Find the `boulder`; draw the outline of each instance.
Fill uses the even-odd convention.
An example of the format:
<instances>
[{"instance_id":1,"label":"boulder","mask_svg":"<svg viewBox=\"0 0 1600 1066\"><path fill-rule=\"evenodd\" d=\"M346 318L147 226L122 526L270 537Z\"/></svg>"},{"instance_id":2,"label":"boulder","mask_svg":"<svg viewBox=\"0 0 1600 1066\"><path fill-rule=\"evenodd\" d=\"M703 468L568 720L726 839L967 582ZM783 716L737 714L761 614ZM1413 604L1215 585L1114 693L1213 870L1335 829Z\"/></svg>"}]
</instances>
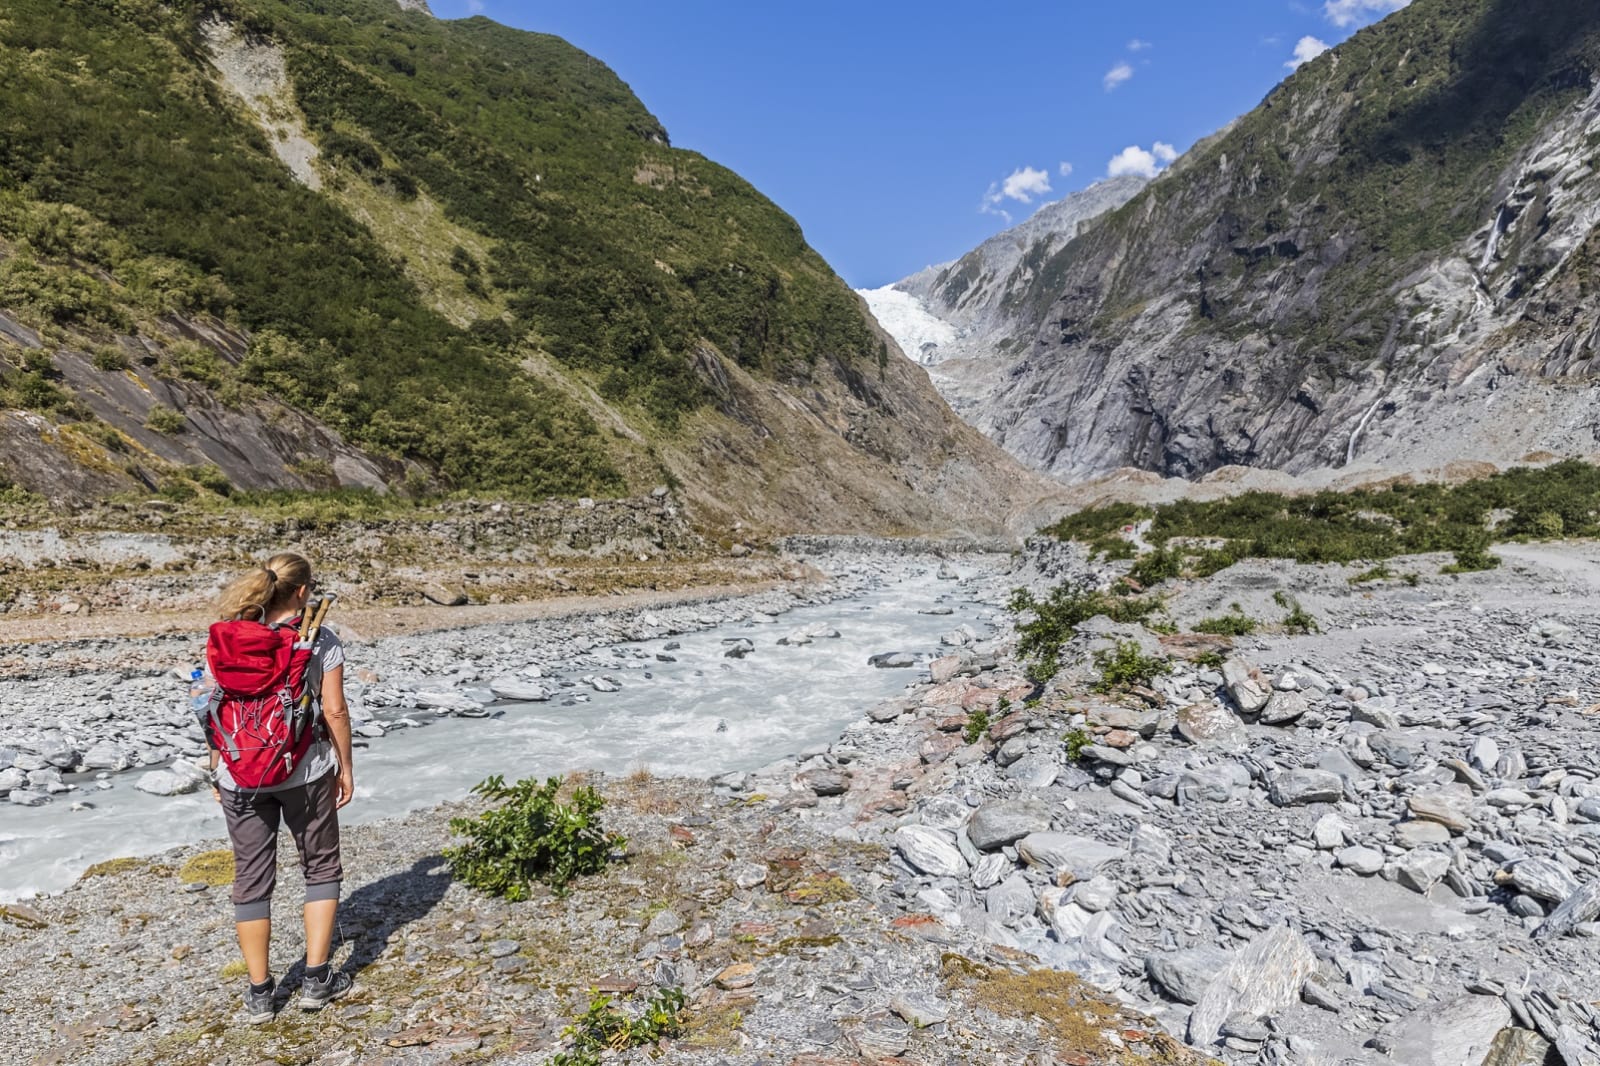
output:
<instances>
[{"instance_id":1,"label":"boulder","mask_svg":"<svg viewBox=\"0 0 1600 1066\"><path fill-rule=\"evenodd\" d=\"M133 755L123 747L111 741L102 741L93 745L84 753L82 764L87 770L104 770L116 772L129 768L133 763Z\"/></svg>"},{"instance_id":2,"label":"boulder","mask_svg":"<svg viewBox=\"0 0 1600 1066\"><path fill-rule=\"evenodd\" d=\"M905 652L889 652L872 655L868 661L870 666L883 669L913 667L916 663L916 658L913 654Z\"/></svg>"},{"instance_id":3,"label":"boulder","mask_svg":"<svg viewBox=\"0 0 1600 1066\"><path fill-rule=\"evenodd\" d=\"M1292 722L1304 715L1309 708L1309 704L1305 696L1297 691L1274 691L1262 710L1259 719L1262 724L1271 725L1280 725Z\"/></svg>"},{"instance_id":4,"label":"boulder","mask_svg":"<svg viewBox=\"0 0 1600 1066\"><path fill-rule=\"evenodd\" d=\"M1334 803L1343 797L1343 780L1336 774L1323 770L1297 768L1283 771L1273 776L1270 784L1269 797L1273 804L1280 807L1301 806L1316 803Z\"/></svg>"},{"instance_id":5,"label":"boulder","mask_svg":"<svg viewBox=\"0 0 1600 1066\"><path fill-rule=\"evenodd\" d=\"M1177 732L1186 740L1198 746L1215 746L1227 748L1242 747L1247 739L1242 724L1233 712L1213 701L1206 700L1189 704L1180 709L1177 716Z\"/></svg>"},{"instance_id":6,"label":"boulder","mask_svg":"<svg viewBox=\"0 0 1600 1066\"><path fill-rule=\"evenodd\" d=\"M1354 833L1354 829L1338 815L1333 813L1328 813L1319 818L1312 831L1316 847L1320 850L1334 850L1342 847L1350 840Z\"/></svg>"},{"instance_id":7,"label":"boulder","mask_svg":"<svg viewBox=\"0 0 1600 1066\"><path fill-rule=\"evenodd\" d=\"M1258 936L1232 957L1200 997L1189 1019L1188 1042L1198 1047L1209 1047L1218 1040L1223 1024L1236 1014L1257 1018L1282 1011L1299 999L1303 985L1316 970L1316 959L1301 934L1287 926L1276 926Z\"/></svg>"},{"instance_id":8,"label":"boulder","mask_svg":"<svg viewBox=\"0 0 1600 1066\"><path fill-rule=\"evenodd\" d=\"M1395 829L1396 841L1400 846L1411 849L1447 844L1451 835L1448 829L1436 822L1420 820L1401 822Z\"/></svg>"},{"instance_id":9,"label":"boulder","mask_svg":"<svg viewBox=\"0 0 1600 1066\"><path fill-rule=\"evenodd\" d=\"M45 792L22 788L17 788L9 791L8 798L10 803L21 806L36 807L50 802L51 798L49 794Z\"/></svg>"},{"instance_id":10,"label":"boulder","mask_svg":"<svg viewBox=\"0 0 1600 1066\"><path fill-rule=\"evenodd\" d=\"M896 831L894 838L896 848L908 864L921 873L938 877L947 876L952 877L965 875L968 868L965 859L946 833L923 826L904 826Z\"/></svg>"},{"instance_id":11,"label":"boulder","mask_svg":"<svg viewBox=\"0 0 1600 1066\"><path fill-rule=\"evenodd\" d=\"M1551 858L1522 858L1510 865L1508 870L1496 875L1495 880L1498 884L1511 886L1521 893L1550 902L1559 903L1569 898L1581 887L1577 877Z\"/></svg>"},{"instance_id":12,"label":"boulder","mask_svg":"<svg viewBox=\"0 0 1600 1066\"><path fill-rule=\"evenodd\" d=\"M442 606L455 607L466 606L469 602L469 598L464 589L458 586L452 587L436 582L429 582L418 586L417 591L424 599L431 603Z\"/></svg>"},{"instance_id":13,"label":"boulder","mask_svg":"<svg viewBox=\"0 0 1600 1066\"><path fill-rule=\"evenodd\" d=\"M1223 683L1229 695L1242 714L1254 714L1261 711L1269 701L1272 691L1270 681L1256 668L1238 659L1230 658L1222 664Z\"/></svg>"},{"instance_id":14,"label":"boulder","mask_svg":"<svg viewBox=\"0 0 1600 1066\"><path fill-rule=\"evenodd\" d=\"M481 710L484 706L481 702L461 693L449 691L417 692L413 698L417 707L456 713Z\"/></svg>"},{"instance_id":15,"label":"boulder","mask_svg":"<svg viewBox=\"0 0 1600 1066\"><path fill-rule=\"evenodd\" d=\"M1213 981L1229 965L1231 954L1219 948L1207 946L1197 948L1153 953L1145 958L1145 971L1152 983L1162 992L1171 998L1186 1004L1197 1004Z\"/></svg>"},{"instance_id":16,"label":"boulder","mask_svg":"<svg viewBox=\"0 0 1600 1066\"><path fill-rule=\"evenodd\" d=\"M1033 889L1023 874L1015 873L988 891L984 897L985 906L991 919L1003 926L1009 926L1033 913L1037 903Z\"/></svg>"},{"instance_id":17,"label":"boulder","mask_svg":"<svg viewBox=\"0 0 1600 1066\"><path fill-rule=\"evenodd\" d=\"M1500 1031L1511 1024L1511 1012L1502 997L1483 995L1464 995L1438 1003L1432 1003L1383 1028L1373 1042L1395 1061L1410 1066L1478 1066L1485 1060Z\"/></svg>"},{"instance_id":18,"label":"boulder","mask_svg":"<svg viewBox=\"0 0 1600 1066\"><path fill-rule=\"evenodd\" d=\"M1464 833L1471 827L1471 821L1467 814L1459 807L1453 797L1443 792L1415 793L1408 800L1408 808L1414 818L1437 822L1454 833Z\"/></svg>"},{"instance_id":19,"label":"boulder","mask_svg":"<svg viewBox=\"0 0 1600 1066\"><path fill-rule=\"evenodd\" d=\"M991 851L1012 843L1034 833L1048 830L1051 822L1051 807L1045 801L1026 799L987 802L976 810L967 826L967 832L972 844L981 851Z\"/></svg>"},{"instance_id":20,"label":"boulder","mask_svg":"<svg viewBox=\"0 0 1600 1066\"><path fill-rule=\"evenodd\" d=\"M1532 934L1535 940L1547 940L1561 937L1575 932L1579 926L1600 918L1600 881L1595 881L1577 890L1550 913L1544 921Z\"/></svg>"},{"instance_id":21,"label":"boulder","mask_svg":"<svg viewBox=\"0 0 1600 1066\"><path fill-rule=\"evenodd\" d=\"M1371 876L1377 874L1384 867L1384 856L1382 852L1372 847L1361 845L1355 845L1338 850L1335 854L1335 860L1338 866L1349 869L1362 876Z\"/></svg>"},{"instance_id":22,"label":"boulder","mask_svg":"<svg viewBox=\"0 0 1600 1066\"><path fill-rule=\"evenodd\" d=\"M1061 832L1035 832L1021 839L1017 846L1019 854L1028 865L1051 872L1068 871L1078 880L1085 880L1093 876L1100 866L1123 857L1127 849L1098 841L1094 839Z\"/></svg>"},{"instance_id":23,"label":"boulder","mask_svg":"<svg viewBox=\"0 0 1600 1066\"><path fill-rule=\"evenodd\" d=\"M1419 893L1425 894L1435 885L1444 879L1450 868L1450 857L1442 852L1426 850L1415 850L1399 861L1396 874L1399 883Z\"/></svg>"},{"instance_id":24,"label":"boulder","mask_svg":"<svg viewBox=\"0 0 1600 1066\"><path fill-rule=\"evenodd\" d=\"M841 771L830 769L815 769L800 773L794 781L799 787L811 790L819 796L835 796L844 794L850 789L852 780L851 775Z\"/></svg>"}]
</instances>

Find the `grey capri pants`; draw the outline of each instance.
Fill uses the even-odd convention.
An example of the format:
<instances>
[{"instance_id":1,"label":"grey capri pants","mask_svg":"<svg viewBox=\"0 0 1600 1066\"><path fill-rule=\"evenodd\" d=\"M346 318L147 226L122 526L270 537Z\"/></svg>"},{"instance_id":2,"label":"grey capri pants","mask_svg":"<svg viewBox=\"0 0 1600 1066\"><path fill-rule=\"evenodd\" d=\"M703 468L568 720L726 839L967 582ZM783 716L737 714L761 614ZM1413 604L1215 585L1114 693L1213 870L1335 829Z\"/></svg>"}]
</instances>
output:
<instances>
[{"instance_id":1,"label":"grey capri pants","mask_svg":"<svg viewBox=\"0 0 1600 1066\"><path fill-rule=\"evenodd\" d=\"M234 856L235 877L231 896L237 923L268 918L276 878L278 833L280 820L287 824L299 853L306 887L305 902L339 899L342 873L335 787L337 772L333 771L303 785L276 791L222 791L222 802Z\"/></svg>"}]
</instances>

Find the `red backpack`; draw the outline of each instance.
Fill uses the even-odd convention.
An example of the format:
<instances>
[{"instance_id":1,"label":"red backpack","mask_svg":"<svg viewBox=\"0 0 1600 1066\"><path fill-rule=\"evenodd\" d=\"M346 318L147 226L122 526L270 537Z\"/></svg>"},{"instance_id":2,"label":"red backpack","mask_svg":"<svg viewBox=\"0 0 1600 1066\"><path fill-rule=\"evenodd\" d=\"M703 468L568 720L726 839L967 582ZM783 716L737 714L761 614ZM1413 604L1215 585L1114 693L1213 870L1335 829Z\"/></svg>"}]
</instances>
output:
<instances>
[{"instance_id":1,"label":"red backpack","mask_svg":"<svg viewBox=\"0 0 1600 1066\"><path fill-rule=\"evenodd\" d=\"M216 685L200 722L212 747L218 751L238 789L258 789L284 783L307 752L317 731L311 726L315 713L305 685L314 642L299 640L297 618L274 626L251 620L221 621L210 626L206 655Z\"/></svg>"}]
</instances>

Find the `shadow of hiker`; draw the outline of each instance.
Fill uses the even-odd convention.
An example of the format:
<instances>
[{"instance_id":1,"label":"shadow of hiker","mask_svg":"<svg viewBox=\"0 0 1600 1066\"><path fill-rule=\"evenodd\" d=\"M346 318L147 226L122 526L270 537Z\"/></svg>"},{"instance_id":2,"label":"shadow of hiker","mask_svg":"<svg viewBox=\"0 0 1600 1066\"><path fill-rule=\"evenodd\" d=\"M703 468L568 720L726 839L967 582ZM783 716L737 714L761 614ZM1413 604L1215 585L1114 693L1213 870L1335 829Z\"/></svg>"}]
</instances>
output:
<instances>
[{"instance_id":1,"label":"shadow of hiker","mask_svg":"<svg viewBox=\"0 0 1600 1066\"><path fill-rule=\"evenodd\" d=\"M337 959L345 943L353 946L349 955L338 967L353 977L383 954L396 931L428 914L439 902L453 880L447 861L439 853L420 858L408 868L362 886L340 901L338 923L331 957ZM285 973L281 985L292 989L303 977L304 961L302 957Z\"/></svg>"}]
</instances>

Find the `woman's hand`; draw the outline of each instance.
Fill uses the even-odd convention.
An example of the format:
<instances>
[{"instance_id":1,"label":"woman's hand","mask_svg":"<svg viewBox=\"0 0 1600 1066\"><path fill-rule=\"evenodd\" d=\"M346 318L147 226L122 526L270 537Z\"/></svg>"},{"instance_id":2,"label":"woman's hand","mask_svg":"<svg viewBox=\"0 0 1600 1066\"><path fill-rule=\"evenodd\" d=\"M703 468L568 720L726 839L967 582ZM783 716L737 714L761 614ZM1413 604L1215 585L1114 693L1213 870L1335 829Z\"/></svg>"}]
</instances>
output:
<instances>
[{"instance_id":1,"label":"woman's hand","mask_svg":"<svg viewBox=\"0 0 1600 1066\"><path fill-rule=\"evenodd\" d=\"M337 780L337 795L336 810L340 809L347 805L354 797L353 772L349 765L345 764L338 769Z\"/></svg>"}]
</instances>

